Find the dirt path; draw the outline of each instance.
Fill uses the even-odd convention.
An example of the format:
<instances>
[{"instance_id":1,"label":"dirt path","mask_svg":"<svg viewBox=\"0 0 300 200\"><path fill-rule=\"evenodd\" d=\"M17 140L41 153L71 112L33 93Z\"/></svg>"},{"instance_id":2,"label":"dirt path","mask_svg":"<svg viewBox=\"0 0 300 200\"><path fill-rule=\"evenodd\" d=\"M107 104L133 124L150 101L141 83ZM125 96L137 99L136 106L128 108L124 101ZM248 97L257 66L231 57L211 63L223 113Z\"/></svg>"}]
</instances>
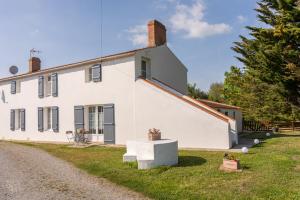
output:
<instances>
[{"instance_id":1,"label":"dirt path","mask_svg":"<svg viewBox=\"0 0 300 200\"><path fill-rule=\"evenodd\" d=\"M41 150L25 146L4 142L0 142L0 199L27 200L53 199L57 200L76 199L111 199L115 200L122 199L147 199L139 194L131 191L126 188L116 185L104 179L94 177L89 175L74 167L68 163L52 156Z\"/></svg>"}]
</instances>

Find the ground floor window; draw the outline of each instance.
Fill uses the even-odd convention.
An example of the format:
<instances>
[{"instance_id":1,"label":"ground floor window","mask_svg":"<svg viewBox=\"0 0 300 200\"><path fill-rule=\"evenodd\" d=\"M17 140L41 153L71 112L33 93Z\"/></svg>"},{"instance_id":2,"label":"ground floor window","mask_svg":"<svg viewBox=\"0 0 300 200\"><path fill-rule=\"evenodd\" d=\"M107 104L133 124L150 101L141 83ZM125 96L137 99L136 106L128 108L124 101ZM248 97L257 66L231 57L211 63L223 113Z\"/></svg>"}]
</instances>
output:
<instances>
[{"instance_id":1,"label":"ground floor window","mask_svg":"<svg viewBox=\"0 0 300 200\"><path fill-rule=\"evenodd\" d=\"M104 126L104 118L103 107L101 106L88 106L88 111L87 115L88 119L88 126L87 130L89 130L89 133L92 134L103 134Z\"/></svg>"}]
</instances>

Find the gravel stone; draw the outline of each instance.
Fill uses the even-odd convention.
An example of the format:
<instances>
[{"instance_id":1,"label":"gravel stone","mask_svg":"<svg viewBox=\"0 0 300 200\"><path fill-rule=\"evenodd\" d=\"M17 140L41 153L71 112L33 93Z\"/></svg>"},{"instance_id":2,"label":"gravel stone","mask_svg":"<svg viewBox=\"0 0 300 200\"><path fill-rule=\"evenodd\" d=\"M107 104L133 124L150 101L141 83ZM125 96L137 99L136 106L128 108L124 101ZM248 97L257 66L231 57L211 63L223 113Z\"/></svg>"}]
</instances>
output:
<instances>
[{"instance_id":1,"label":"gravel stone","mask_svg":"<svg viewBox=\"0 0 300 200\"><path fill-rule=\"evenodd\" d=\"M59 159L41 150L26 146L5 142L0 142L0 199L3 200L53 200L70 200L79 199L96 200L100 199L102 200L111 199L115 200L124 199L149 199L140 194L132 191L124 187L114 184L103 178L99 178L89 175L65 161Z\"/></svg>"}]
</instances>

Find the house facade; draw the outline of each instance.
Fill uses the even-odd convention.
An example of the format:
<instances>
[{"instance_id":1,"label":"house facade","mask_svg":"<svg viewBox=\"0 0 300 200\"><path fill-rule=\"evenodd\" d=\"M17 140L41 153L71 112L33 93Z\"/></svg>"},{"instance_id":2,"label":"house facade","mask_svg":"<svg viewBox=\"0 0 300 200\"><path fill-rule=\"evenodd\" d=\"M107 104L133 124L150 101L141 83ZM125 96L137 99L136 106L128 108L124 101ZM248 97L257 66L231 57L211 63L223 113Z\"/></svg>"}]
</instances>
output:
<instances>
[{"instance_id":1,"label":"house facade","mask_svg":"<svg viewBox=\"0 0 300 200\"><path fill-rule=\"evenodd\" d=\"M7 140L18 140L56 142L68 142L66 132L81 129L87 130L91 141L112 144L125 144L127 140L147 137L148 128L157 128L161 130L163 138L177 139L179 147L194 148L213 148L226 149L231 148L233 144L238 143L237 134L241 125L240 119L241 115L238 108L227 108L236 115L229 115L206 103L187 97L187 69L166 45L166 29L160 22L153 20L148 23L148 47L103 57L41 70L41 62L39 58L33 56L29 61L29 72L27 73L0 79L0 90L1 94L0 109L0 139Z\"/></svg>"}]
</instances>

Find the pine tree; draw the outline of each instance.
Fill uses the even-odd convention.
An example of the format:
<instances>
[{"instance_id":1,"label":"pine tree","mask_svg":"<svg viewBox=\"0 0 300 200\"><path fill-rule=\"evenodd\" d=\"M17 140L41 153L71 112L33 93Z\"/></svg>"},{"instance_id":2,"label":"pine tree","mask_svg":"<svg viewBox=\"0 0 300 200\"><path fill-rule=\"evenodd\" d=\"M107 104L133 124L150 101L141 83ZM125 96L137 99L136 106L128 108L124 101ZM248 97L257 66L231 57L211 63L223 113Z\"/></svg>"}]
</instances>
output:
<instances>
[{"instance_id":1,"label":"pine tree","mask_svg":"<svg viewBox=\"0 0 300 200\"><path fill-rule=\"evenodd\" d=\"M227 102L244 108L245 116L252 119L279 120L293 120L298 114L300 107L300 11L296 0L261 0L258 4L257 12L258 19L266 25L263 27L247 27L250 32L250 37L240 36L241 41L235 43L233 50L238 53L237 59L241 61L244 65L243 69L232 67L230 72L225 73L224 89L225 97Z\"/></svg>"}]
</instances>

